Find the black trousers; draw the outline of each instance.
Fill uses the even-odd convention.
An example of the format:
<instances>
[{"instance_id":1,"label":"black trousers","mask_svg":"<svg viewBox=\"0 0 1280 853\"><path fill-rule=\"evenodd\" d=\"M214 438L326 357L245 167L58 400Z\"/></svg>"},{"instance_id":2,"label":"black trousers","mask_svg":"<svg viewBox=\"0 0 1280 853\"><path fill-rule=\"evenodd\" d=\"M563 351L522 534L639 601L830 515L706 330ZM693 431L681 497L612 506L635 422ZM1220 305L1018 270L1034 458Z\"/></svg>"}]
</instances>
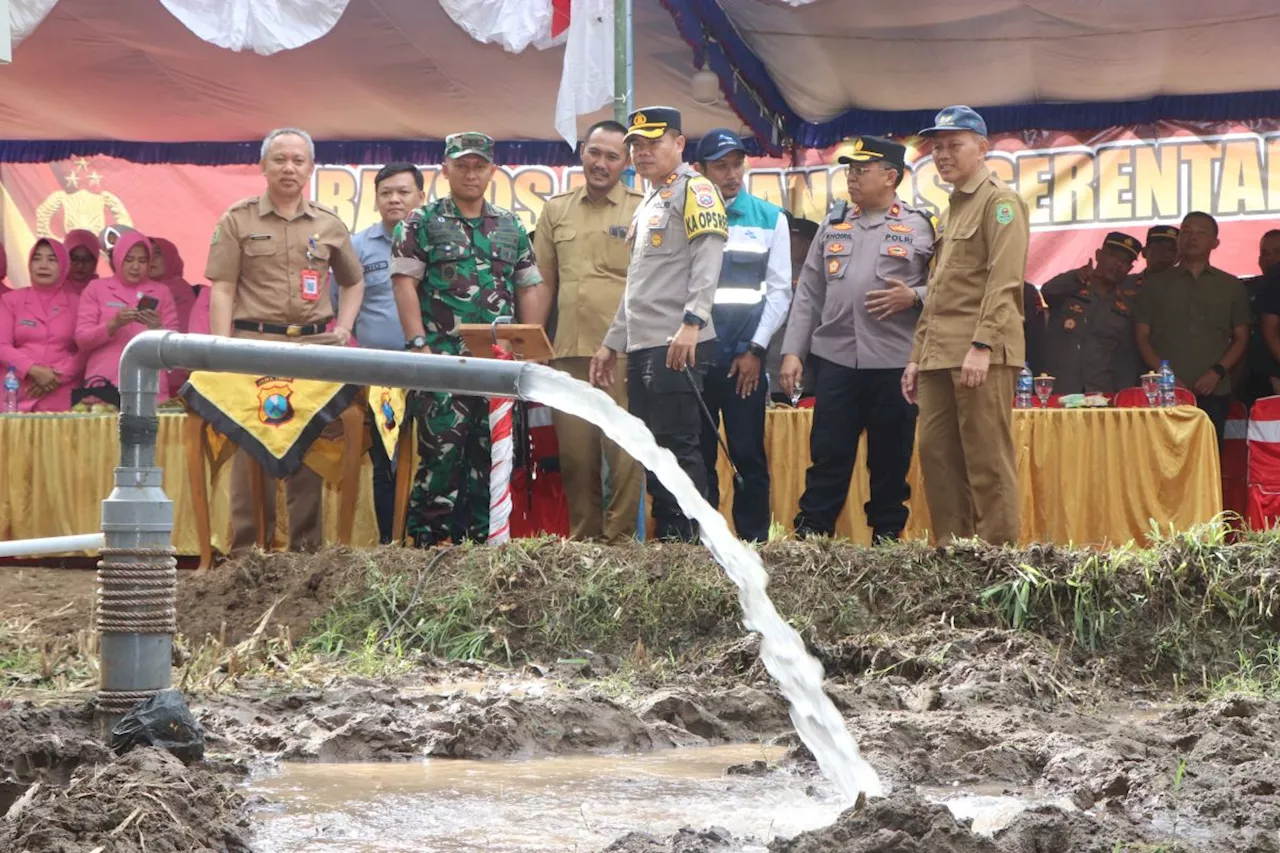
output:
<instances>
[{"instance_id":1,"label":"black trousers","mask_svg":"<svg viewBox=\"0 0 1280 853\"><path fill-rule=\"evenodd\" d=\"M667 346L629 352L627 362L628 406L630 413L643 421L653 434L659 446L669 450L702 496L707 496L707 478L700 443L703 416L694 389L700 392L707 365L714 352L714 342L698 344L695 358L697 365L686 373L666 368ZM652 472L647 472L647 487L651 497L656 538L691 542L696 541L695 525L681 511L675 499Z\"/></svg>"},{"instance_id":2,"label":"black trousers","mask_svg":"<svg viewBox=\"0 0 1280 853\"><path fill-rule=\"evenodd\" d=\"M1220 452L1224 441L1225 425L1229 415L1231 399L1229 395L1196 395L1196 401L1197 407L1204 411L1213 425L1217 436Z\"/></svg>"},{"instance_id":3,"label":"black trousers","mask_svg":"<svg viewBox=\"0 0 1280 853\"><path fill-rule=\"evenodd\" d=\"M770 501L770 479L765 444L766 385L762 381L751 395L743 399L736 393L737 377L728 377L728 366L711 366L704 380L704 398L711 415L710 421L704 416L702 420L701 450L707 474L707 497L713 506L719 507L719 485L716 465L719 454L718 430L711 425L723 421L729 456L744 481L735 488L732 512L735 529L739 537L748 541L767 542L771 518Z\"/></svg>"},{"instance_id":4,"label":"black trousers","mask_svg":"<svg viewBox=\"0 0 1280 853\"><path fill-rule=\"evenodd\" d=\"M818 361L816 402L810 439L811 465L806 474L806 486L794 524L798 535L833 535L837 519L847 499L860 436L867 432L867 465L870 477L870 499L863 507L875 541L898 538L908 522L910 489L907 479L915 437L917 407L906 402L900 391L902 369L853 369L811 356Z\"/></svg>"},{"instance_id":5,"label":"black trousers","mask_svg":"<svg viewBox=\"0 0 1280 853\"><path fill-rule=\"evenodd\" d=\"M372 488L375 512L380 544L386 545L392 542L395 505L395 478L391 462L379 436L376 432L369 452L372 465Z\"/></svg>"}]
</instances>

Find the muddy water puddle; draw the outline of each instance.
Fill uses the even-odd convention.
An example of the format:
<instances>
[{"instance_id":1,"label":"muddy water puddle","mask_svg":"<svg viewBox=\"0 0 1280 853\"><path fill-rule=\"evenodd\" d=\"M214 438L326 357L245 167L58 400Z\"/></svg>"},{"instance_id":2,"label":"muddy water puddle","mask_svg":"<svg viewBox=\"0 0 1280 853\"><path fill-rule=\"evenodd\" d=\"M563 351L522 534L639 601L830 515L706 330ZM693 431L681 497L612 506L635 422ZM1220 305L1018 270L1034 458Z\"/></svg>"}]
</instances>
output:
<instances>
[{"instance_id":1,"label":"muddy water puddle","mask_svg":"<svg viewBox=\"0 0 1280 853\"><path fill-rule=\"evenodd\" d=\"M417 853L585 853L602 849L627 832L638 831L665 837L684 827L726 829L742 843L724 853L762 853L768 841L832 824L844 806L830 781L776 772L761 776L725 775L728 766L780 759L782 749L755 745L736 745L642 754L558 757L518 761L431 760L404 764L289 764L255 780L251 788L271 803L256 814L257 848L262 853ZM1005 825L1031 802L1002 795L994 790L938 789L920 793L947 804L958 817L973 817L975 831L993 832Z\"/></svg>"}]
</instances>

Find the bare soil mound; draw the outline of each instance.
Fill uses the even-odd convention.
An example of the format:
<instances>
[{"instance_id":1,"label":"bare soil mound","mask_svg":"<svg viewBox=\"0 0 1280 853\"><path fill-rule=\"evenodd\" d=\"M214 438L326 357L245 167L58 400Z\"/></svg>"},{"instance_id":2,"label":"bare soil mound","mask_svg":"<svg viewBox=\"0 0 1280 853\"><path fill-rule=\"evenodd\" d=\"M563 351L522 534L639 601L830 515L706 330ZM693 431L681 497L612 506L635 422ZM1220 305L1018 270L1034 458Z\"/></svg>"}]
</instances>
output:
<instances>
[{"instance_id":1,"label":"bare soil mound","mask_svg":"<svg viewBox=\"0 0 1280 853\"><path fill-rule=\"evenodd\" d=\"M20 705L0 712L0 813L0 850L36 853L91 853L96 850L117 853L205 853L250 853L248 823L241 796L208 765L186 766L166 752L141 747L118 759L94 737L92 712L87 708L46 710Z\"/></svg>"}]
</instances>

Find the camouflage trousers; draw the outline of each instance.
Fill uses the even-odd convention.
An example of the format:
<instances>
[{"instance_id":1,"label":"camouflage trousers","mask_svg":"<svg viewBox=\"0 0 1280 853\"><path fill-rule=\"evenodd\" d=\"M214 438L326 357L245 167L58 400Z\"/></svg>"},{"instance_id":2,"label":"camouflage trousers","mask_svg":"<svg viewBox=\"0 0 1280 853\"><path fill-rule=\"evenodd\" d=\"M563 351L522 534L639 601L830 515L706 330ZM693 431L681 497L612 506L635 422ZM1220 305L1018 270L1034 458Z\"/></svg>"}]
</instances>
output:
<instances>
[{"instance_id":1,"label":"camouflage trousers","mask_svg":"<svg viewBox=\"0 0 1280 853\"><path fill-rule=\"evenodd\" d=\"M490 438L488 421L489 405L487 398L431 392L415 394L413 407L420 461L408 507L406 533L416 547L430 547L447 539L457 542L468 539L481 543L486 541L489 531L489 483L491 463Z\"/></svg>"}]
</instances>

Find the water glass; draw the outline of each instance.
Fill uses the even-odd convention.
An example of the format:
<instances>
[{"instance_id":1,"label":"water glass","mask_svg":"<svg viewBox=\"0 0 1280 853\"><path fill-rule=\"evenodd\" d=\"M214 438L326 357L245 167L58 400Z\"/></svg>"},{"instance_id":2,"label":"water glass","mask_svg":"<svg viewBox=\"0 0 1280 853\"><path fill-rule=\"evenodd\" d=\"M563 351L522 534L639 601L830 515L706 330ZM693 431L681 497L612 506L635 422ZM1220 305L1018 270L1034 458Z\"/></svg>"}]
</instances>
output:
<instances>
[{"instance_id":1,"label":"water glass","mask_svg":"<svg viewBox=\"0 0 1280 853\"><path fill-rule=\"evenodd\" d=\"M1052 394L1055 377L1043 373L1034 379L1034 388L1035 394L1039 401L1041 408L1047 408L1048 400Z\"/></svg>"},{"instance_id":2,"label":"water glass","mask_svg":"<svg viewBox=\"0 0 1280 853\"><path fill-rule=\"evenodd\" d=\"M1141 380L1141 385L1143 392L1147 399L1149 407L1156 407L1159 394L1159 390L1160 375L1154 372L1150 372L1142 375Z\"/></svg>"}]
</instances>

